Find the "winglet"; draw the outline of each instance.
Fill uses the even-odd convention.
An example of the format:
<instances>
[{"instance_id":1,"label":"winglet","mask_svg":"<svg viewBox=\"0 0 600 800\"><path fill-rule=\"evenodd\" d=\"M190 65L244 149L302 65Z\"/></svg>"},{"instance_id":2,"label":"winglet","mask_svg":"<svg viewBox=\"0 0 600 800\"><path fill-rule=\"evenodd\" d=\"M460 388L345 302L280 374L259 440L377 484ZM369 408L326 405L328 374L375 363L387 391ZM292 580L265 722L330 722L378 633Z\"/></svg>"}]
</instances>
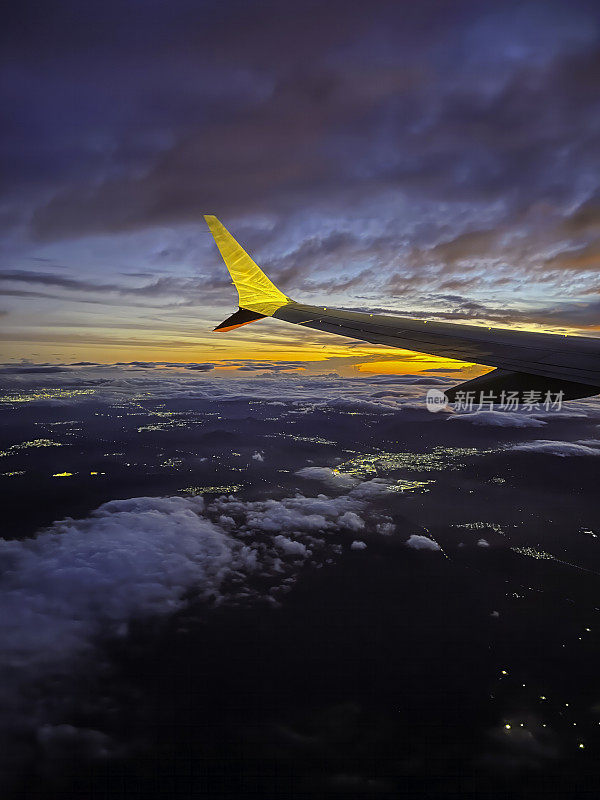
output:
<instances>
[{"instance_id":1,"label":"winglet","mask_svg":"<svg viewBox=\"0 0 600 800\"><path fill-rule=\"evenodd\" d=\"M244 250L216 217L211 215L205 215L205 219L238 292L240 310L246 310L255 314L254 319L246 319L242 322L234 321L234 316L214 330L221 330L230 329L265 316L271 316L275 311L292 301L278 289Z\"/></svg>"}]
</instances>

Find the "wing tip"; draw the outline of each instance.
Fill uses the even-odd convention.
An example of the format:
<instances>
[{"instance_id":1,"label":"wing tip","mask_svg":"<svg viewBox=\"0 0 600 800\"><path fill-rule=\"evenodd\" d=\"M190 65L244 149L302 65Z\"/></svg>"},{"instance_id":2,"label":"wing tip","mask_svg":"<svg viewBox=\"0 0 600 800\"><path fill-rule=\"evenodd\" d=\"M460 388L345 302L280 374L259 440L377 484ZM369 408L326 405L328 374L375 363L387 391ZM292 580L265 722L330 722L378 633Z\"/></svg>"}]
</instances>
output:
<instances>
[{"instance_id":1,"label":"wing tip","mask_svg":"<svg viewBox=\"0 0 600 800\"><path fill-rule=\"evenodd\" d=\"M270 316L280 307L287 304L291 299L281 292L248 254L219 220L213 215L204 215L205 220L237 290L240 308L250 309L257 312L263 316Z\"/></svg>"}]
</instances>

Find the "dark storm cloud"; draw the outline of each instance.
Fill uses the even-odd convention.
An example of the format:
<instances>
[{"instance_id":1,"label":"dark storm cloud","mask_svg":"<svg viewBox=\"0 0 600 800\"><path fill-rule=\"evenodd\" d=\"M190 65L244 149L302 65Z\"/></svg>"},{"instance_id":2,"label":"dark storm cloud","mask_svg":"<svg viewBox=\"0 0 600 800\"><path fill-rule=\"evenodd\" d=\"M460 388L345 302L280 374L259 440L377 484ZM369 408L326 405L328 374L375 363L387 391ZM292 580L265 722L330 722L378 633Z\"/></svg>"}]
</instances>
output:
<instances>
[{"instance_id":1,"label":"dark storm cloud","mask_svg":"<svg viewBox=\"0 0 600 800\"><path fill-rule=\"evenodd\" d=\"M299 361L281 361L237 360L226 360L218 363L188 363L165 361L144 361L116 362L114 366L121 367L132 367L149 369L169 367L204 372L211 371L216 368L233 368L237 371L245 372L268 371L272 372L304 369L307 362ZM82 362L81 366L95 366L90 362Z\"/></svg>"},{"instance_id":2,"label":"dark storm cloud","mask_svg":"<svg viewBox=\"0 0 600 800\"><path fill-rule=\"evenodd\" d=\"M131 362L116 362L115 366L121 367L122 366L126 366L146 368L152 368L156 366L155 362L137 361L133 361Z\"/></svg>"},{"instance_id":3,"label":"dark storm cloud","mask_svg":"<svg viewBox=\"0 0 600 800\"><path fill-rule=\"evenodd\" d=\"M102 366L100 363L96 362L84 361L80 361L82 362L75 362L71 364L67 365L68 366L76 367L97 366Z\"/></svg>"},{"instance_id":4,"label":"dark storm cloud","mask_svg":"<svg viewBox=\"0 0 600 800\"><path fill-rule=\"evenodd\" d=\"M276 362L268 361L251 361L249 362L228 362L231 364L237 364L237 370L243 372L266 371L275 372L302 369L306 368L306 362L298 361L280 361Z\"/></svg>"},{"instance_id":5,"label":"dark storm cloud","mask_svg":"<svg viewBox=\"0 0 600 800\"><path fill-rule=\"evenodd\" d=\"M124 296L132 295L152 298L157 297L189 295L190 292L200 293L215 288L229 286L231 282L221 278L213 279L203 276L186 277L166 276L157 278L151 282L138 286L131 286L115 283L103 283L95 281L68 277L59 274L21 269L17 270L0 270L0 283L22 283L45 286L60 289L85 293L109 293ZM42 292L37 296L45 296Z\"/></svg>"},{"instance_id":6,"label":"dark storm cloud","mask_svg":"<svg viewBox=\"0 0 600 800\"><path fill-rule=\"evenodd\" d=\"M104 364L96 362L85 361L66 364L37 364L28 362L21 364L0 364L0 374L5 375L69 372L75 372L74 367L86 370L90 368L98 368L105 370L112 367L121 368L132 368L138 370L164 370L168 368L176 370L187 370L197 372L209 372L221 368L238 372L288 372L306 369L307 361L271 361L249 360L226 360L218 363L203 362L145 361L116 362L112 364ZM415 377L412 382L420 380Z\"/></svg>"},{"instance_id":7,"label":"dark storm cloud","mask_svg":"<svg viewBox=\"0 0 600 800\"><path fill-rule=\"evenodd\" d=\"M186 365L186 369L197 371L205 372L213 370L215 368L215 364L205 363L197 364Z\"/></svg>"},{"instance_id":8,"label":"dark storm cloud","mask_svg":"<svg viewBox=\"0 0 600 800\"><path fill-rule=\"evenodd\" d=\"M473 3L370 4L369 11L343 3L309 4L296 13L273 3L245 7L234 2L200 8L182 1L178 5L155 4L141 16L133 2L85 9L69 2L52 11L22 5L5 27L9 99L22 98L4 136L4 152L10 157L8 173L17 186L44 180L55 195L37 205L32 224L37 236L50 238L192 220L210 208L224 214L272 208L276 200L292 206L342 190L353 196L368 184L471 200L495 195L508 201L507 216L541 197L561 202L572 195L572 173L597 166L597 154L590 138L598 95L599 59L593 38L584 27L593 20L593 5L577 3L571 19L562 4L551 4L545 17L535 4L523 9L512 3L483 8ZM61 139L68 125L76 121L78 136ZM23 123L42 114L43 129ZM545 35L534 37L535 29L546 26ZM45 148L38 148L40 132L45 136ZM168 96L169 115L160 113Z\"/></svg>"},{"instance_id":9,"label":"dark storm cloud","mask_svg":"<svg viewBox=\"0 0 600 800\"><path fill-rule=\"evenodd\" d=\"M80 291L119 291L120 287L114 284L101 283L70 278L59 274L42 272L31 270L7 270L0 271L0 281L10 283L19 283L34 284Z\"/></svg>"},{"instance_id":10,"label":"dark storm cloud","mask_svg":"<svg viewBox=\"0 0 600 800\"><path fill-rule=\"evenodd\" d=\"M181 368L194 371L205 372L211 371L215 368L215 364L209 363L190 363L170 362L132 361L130 362L116 362L113 366L120 367L131 367L139 369L151 369L168 367Z\"/></svg>"},{"instance_id":11,"label":"dark storm cloud","mask_svg":"<svg viewBox=\"0 0 600 800\"><path fill-rule=\"evenodd\" d=\"M6 366L0 367L0 374L5 375L32 374L51 374L71 371L66 366L54 365L35 365L29 366L26 365L22 366Z\"/></svg>"}]
</instances>

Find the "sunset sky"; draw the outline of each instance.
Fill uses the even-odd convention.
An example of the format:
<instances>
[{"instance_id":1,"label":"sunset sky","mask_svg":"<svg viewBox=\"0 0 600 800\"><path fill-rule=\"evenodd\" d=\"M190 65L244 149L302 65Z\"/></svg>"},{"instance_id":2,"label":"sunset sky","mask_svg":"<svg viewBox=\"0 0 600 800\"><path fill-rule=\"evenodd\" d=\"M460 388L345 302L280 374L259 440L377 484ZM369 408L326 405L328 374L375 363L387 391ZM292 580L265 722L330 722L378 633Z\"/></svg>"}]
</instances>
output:
<instances>
[{"instance_id":1,"label":"sunset sky","mask_svg":"<svg viewBox=\"0 0 600 800\"><path fill-rule=\"evenodd\" d=\"M0 140L4 192L0 204L3 361L48 363L146 361L210 363L233 370L254 361L286 368L343 372L414 372L462 365L353 342L267 320L224 335L210 331L236 308L236 295L201 215L216 214L284 292L301 301L449 320L596 335L600 334L600 86L599 9L597 2L368 2L143 2L13 4L3 25L2 123Z\"/></svg>"}]
</instances>

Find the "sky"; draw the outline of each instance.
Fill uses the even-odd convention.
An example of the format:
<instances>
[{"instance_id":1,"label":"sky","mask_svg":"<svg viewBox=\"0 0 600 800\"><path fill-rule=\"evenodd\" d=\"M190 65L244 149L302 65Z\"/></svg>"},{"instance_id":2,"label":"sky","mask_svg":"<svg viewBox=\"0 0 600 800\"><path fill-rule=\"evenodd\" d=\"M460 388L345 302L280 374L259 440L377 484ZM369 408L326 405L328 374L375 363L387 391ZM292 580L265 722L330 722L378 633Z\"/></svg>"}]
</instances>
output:
<instances>
[{"instance_id":1,"label":"sky","mask_svg":"<svg viewBox=\"0 0 600 800\"><path fill-rule=\"evenodd\" d=\"M102 3L13 3L2 25L0 256L2 343L5 363L146 362L208 363L231 372L260 361L283 368L342 372L414 372L463 366L337 338L266 320L226 335L211 330L235 309L236 295L201 215L215 213L285 293L300 301L448 320L597 336L600 329L600 55L598 3L581 0L569 2L338 2L141 2L108 0Z\"/></svg>"}]
</instances>

